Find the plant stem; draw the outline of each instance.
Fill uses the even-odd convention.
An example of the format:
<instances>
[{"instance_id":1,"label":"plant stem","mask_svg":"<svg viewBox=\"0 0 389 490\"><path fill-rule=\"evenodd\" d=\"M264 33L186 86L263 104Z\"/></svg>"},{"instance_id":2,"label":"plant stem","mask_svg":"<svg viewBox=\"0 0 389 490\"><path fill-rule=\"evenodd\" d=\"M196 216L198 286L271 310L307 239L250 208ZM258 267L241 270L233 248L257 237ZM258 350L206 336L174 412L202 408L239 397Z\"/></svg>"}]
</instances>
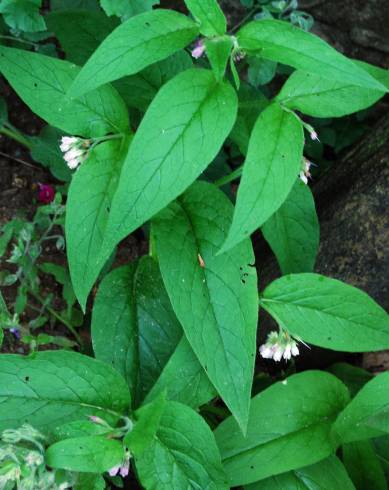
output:
<instances>
[{"instance_id":1,"label":"plant stem","mask_svg":"<svg viewBox=\"0 0 389 490\"><path fill-rule=\"evenodd\" d=\"M214 182L214 185L220 187L234 180L235 180L241 176L243 168L243 164L229 174L219 179Z\"/></svg>"},{"instance_id":2,"label":"plant stem","mask_svg":"<svg viewBox=\"0 0 389 490\"><path fill-rule=\"evenodd\" d=\"M19 132L19 131L12 127L7 123L6 122L2 128L0 128L0 133L1 133L11 138L30 149L31 149L31 144L26 137Z\"/></svg>"},{"instance_id":3,"label":"plant stem","mask_svg":"<svg viewBox=\"0 0 389 490\"><path fill-rule=\"evenodd\" d=\"M7 40L14 41L30 45L35 47L38 46L39 46L39 44L29 41L12 36L4 35L0 35L0 39L5 39Z\"/></svg>"},{"instance_id":4,"label":"plant stem","mask_svg":"<svg viewBox=\"0 0 389 490\"><path fill-rule=\"evenodd\" d=\"M82 345L83 343L82 339L72 325L60 315L53 309L49 306L45 304L45 300L36 293L30 290L30 294L44 306L50 314L52 314L55 318L69 329L69 330L73 335L79 344Z\"/></svg>"}]
</instances>

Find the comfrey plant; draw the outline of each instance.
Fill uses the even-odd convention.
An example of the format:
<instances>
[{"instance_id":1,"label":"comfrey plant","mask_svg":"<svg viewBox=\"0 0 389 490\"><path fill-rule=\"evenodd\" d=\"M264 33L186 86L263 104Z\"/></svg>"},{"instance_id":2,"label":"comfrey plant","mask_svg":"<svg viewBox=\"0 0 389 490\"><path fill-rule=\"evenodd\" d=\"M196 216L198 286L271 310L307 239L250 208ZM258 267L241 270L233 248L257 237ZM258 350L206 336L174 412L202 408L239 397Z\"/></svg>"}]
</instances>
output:
<instances>
[{"instance_id":1,"label":"comfrey plant","mask_svg":"<svg viewBox=\"0 0 389 490\"><path fill-rule=\"evenodd\" d=\"M102 10L56 10L44 17L49 28L57 37L67 60L0 45L0 72L31 109L61 133L56 143L73 172L66 205L66 247L74 293L84 310L94 283L99 282L92 309L91 330L94 356L60 350L35 353L31 356L0 355L0 430L16 429L26 422L47 437L46 467L85 475L83 489L104 488L104 484L119 483L130 471L145 489L271 489L309 486L313 481L330 490L360 488L364 471L374 466L375 487L385 488L385 477L380 458L388 444L389 374L371 378L358 368L339 366L331 372L308 371L292 375L262 390L254 383L258 308L266 310L280 326L259 349L264 358L285 363L311 345L347 352L376 351L389 348L389 319L385 311L360 289L312 272L319 243L319 227L309 183L311 164L304 156L304 130L312 141L319 138L309 118L339 117L371 106L389 90L388 71L346 58L317 37L276 17L254 20L227 33L226 18L215 0L185 0L190 16L170 10L150 9L155 2L134 2L139 8L108 0L101 0ZM260 229L279 262L282 275L258 294L257 275L250 235ZM290 66L289 76L278 94L244 82L248 63L253 76L252 60ZM110 271L118 243L147 222L151 254ZM240 153L242 166L228 167L226 155ZM234 205L229 183L240 180ZM124 19L120 25L104 13Z\"/></svg>"}]
</instances>

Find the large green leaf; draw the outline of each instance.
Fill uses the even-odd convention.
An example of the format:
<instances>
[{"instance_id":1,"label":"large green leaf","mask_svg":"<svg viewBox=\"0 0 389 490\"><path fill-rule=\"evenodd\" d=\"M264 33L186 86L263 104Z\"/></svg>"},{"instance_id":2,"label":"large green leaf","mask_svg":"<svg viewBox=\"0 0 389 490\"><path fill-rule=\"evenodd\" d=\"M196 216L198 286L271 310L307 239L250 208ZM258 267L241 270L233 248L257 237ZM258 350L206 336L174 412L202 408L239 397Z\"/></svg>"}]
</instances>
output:
<instances>
[{"instance_id":1,"label":"large green leaf","mask_svg":"<svg viewBox=\"0 0 389 490\"><path fill-rule=\"evenodd\" d=\"M214 186L205 182L197 182L175 202L159 214L153 222L155 239L162 276L174 309L190 344L213 384L244 430L247 423L255 355L255 342L258 310L257 295L257 280L251 243L247 240L226 254L217 255L217 250L224 241L232 213L232 206L225 194Z\"/></svg>"},{"instance_id":2,"label":"large green leaf","mask_svg":"<svg viewBox=\"0 0 389 490\"><path fill-rule=\"evenodd\" d=\"M296 470L278 475L244 487L245 490L356 490L348 475L346 470L340 460L335 456L331 456L315 464Z\"/></svg>"},{"instance_id":3,"label":"large green leaf","mask_svg":"<svg viewBox=\"0 0 389 490\"><path fill-rule=\"evenodd\" d=\"M142 453L139 457L134 456L140 483L146 488L158 488L158 490L179 490L188 489L227 490L227 485L220 459L220 455L210 428L202 418L193 410L179 403L173 402L168 402L162 415L159 428L153 442Z\"/></svg>"},{"instance_id":4,"label":"large green leaf","mask_svg":"<svg viewBox=\"0 0 389 490\"><path fill-rule=\"evenodd\" d=\"M387 372L379 375L370 381L360 390L352 401L343 411L339 416L334 426L334 430L341 438L343 442L350 442L357 441L379 436L389 432L389 373Z\"/></svg>"},{"instance_id":5,"label":"large green leaf","mask_svg":"<svg viewBox=\"0 0 389 490\"><path fill-rule=\"evenodd\" d=\"M103 84L138 72L149 65L165 58L189 44L199 32L195 23L185 16L175 11L158 9L154 11L138 15L128 20L113 31L102 43L88 61L76 79L69 93L77 97Z\"/></svg>"},{"instance_id":6,"label":"large green leaf","mask_svg":"<svg viewBox=\"0 0 389 490\"><path fill-rule=\"evenodd\" d=\"M186 5L193 16L200 26L200 31L205 37L220 36L226 33L227 26L227 21L217 1L218 0L184 0Z\"/></svg>"},{"instance_id":7,"label":"large green leaf","mask_svg":"<svg viewBox=\"0 0 389 490\"><path fill-rule=\"evenodd\" d=\"M72 281L75 293L82 307L85 308L87 297L89 292L97 278L99 271L97 265L107 226L113 196L117 187L126 146L125 142L112 140L100 144L93 150L88 158L74 175L69 190L67 202L66 223L65 228L66 232L67 254Z\"/></svg>"},{"instance_id":8,"label":"large green leaf","mask_svg":"<svg viewBox=\"0 0 389 490\"><path fill-rule=\"evenodd\" d=\"M221 250L227 250L246 238L266 221L280 207L287 197L296 181L301 165L304 141L303 128L300 122L293 113L285 111L276 103L266 108L259 116L251 135L247 156L243 169L242 179L239 187L233 221L226 241Z\"/></svg>"},{"instance_id":9,"label":"large green leaf","mask_svg":"<svg viewBox=\"0 0 389 490\"><path fill-rule=\"evenodd\" d=\"M45 461L49 467L79 472L100 473L107 471L116 465L120 465L124 457L124 452L122 444L118 440L109 439L103 436L85 436L87 437L72 438L66 439L55 443L48 448L45 455Z\"/></svg>"},{"instance_id":10,"label":"large green leaf","mask_svg":"<svg viewBox=\"0 0 389 490\"><path fill-rule=\"evenodd\" d=\"M250 54L258 54L263 58L277 61L301 70L319 75L327 79L372 89L386 91L385 87L366 72L330 46L320 38L287 22L271 19L250 22L239 31L237 36L240 47Z\"/></svg>"},{"instance_id":11,"label":"large green leaf","mask_svg":"<svg viewBox=\"0 0 389 490\"><path fill-rule=\"evenodd\" d=\"M94 349L96 357L112 365L126 378L133 396L136 405L142 400L158 378L164 366L174 351L182 335L182 329L173 312L160 275L156 262L149 257L145 257L137 264L132 264L115 269L105 277L100 286L94 305L92 317L92 336Z\"/></svg>"},{"instance_id":12,"label":"large green leaf","mask_svg":"<svg viewBox=\"0 0 389 490\"><path fill-rule=\"evenodd\" d=\"M77 100L65 96L79 70L77 66L66 61L23 50L0 46L0 71L21 98L36 114L44 119L50 124L71 134L82 136L98 136L113 132L128 131L128 114L124 103L116 91L110 86L103 87Z\"/></svg>"},{"instance_id":13,"label":"large green leaf","mask_svg":"<svg viewBox=\"0 0 389 490\"><path fill-rule=\"evenodd\" d=\"M386 312L365 293L358 289L334 279L311 273L303 273L285 276L272 282L264 291L260 303L273 317L282 326L293 335L301 338L306 342L331 349L352 352L378 351L389 347L389 317Z\"/></svg>"},{"instance_id":14,"label":"large green leaf","mask_svg":"<svg viewBox=\"0 0 389 490\"><path fill-rule=\"evenodd\" d=\"M338 117L362 110L372 105L384 95L384 90L375 90L354 85L350 82L344 83L338 81L330 80L322 76L297 70L290 76L277 97L278 101L291 109L296 109L311 116L318 117ZM366 67L366 71L383 83L385 81L379 78L386 76L386 83L389 83L389 70L385 70L366 64L358 64L359 67Z\"/></svg>"},{"instance_id":15,"label":"large green leaf","mask_svg":"<svg viewBox=\"0 0 389 490\"><path fill-rule=\"evenodd\" d=\"M354 483L357 490L387 490L388 488L382 466L378 457L376 454L370 441L360 441L347 444L344 445L342 449L344 463L351 478Z\"/></svg>"},{"instance_id":16,"label":"large green leaf","mask_svg":"<svg viewBox=\"0 0 389 490\"><path fill-rule=\"evenodd\" d=\"M128 410L130 402L130 396L126 384L121 376L109 366L101 362L74 352L62 351L47 351L34 354L28 357L9 354L0 355L0 430L11 428L18 428L23 421L46 433L65 422L82 419L86 416L97 415L113 423Z\"/></svg>"},{"instance_id":17,"label":"large green leaf","mask_svg":"<svg viewBox=\"0 0 389 490\"><path fill-rule=\"evenodd\" d=\"M116 194L114 198L108 231L106 237L106 250L101 262L107 258L116 244L124 237L136 229L180 194L194 181L215 157L232 127L236 118L237 102L235 92L227 82L217 83L211 71L192 69L180 74L163 86L149 108L137 131L125 162Z\"/></svg>"},{"instance_id":18,"label":"large green leaf","mask_svg":"<svg viewBox=\"0 0 389 490\"><path fill-rule=\"evenodd\" d=\"M215 390L185 337L183 337L176 349L165 366L156 382L146 397L145 402L153 401L160 393L166 393L168 399L183 403L196 409L214 398L216 394Z\"/></svg>"},{"instance_id":19,"label":"large green leaf","mask_svg":"<svg viewBox=\"0 0 389 490\"><path fill-rule=\"evenodd\" d=\"M316 371L307 371L292 376L271 386L253 398L251 404L247 434L245 438L234 419L230 417L220 424L214 433L221 452L223 464L232 486L247 484L275 475L315 463L333 453L338 443L331 436L331 427L335 418L348 402L349 396L347 389L338 379L328 373Z\"/></svg>"},{"instance_id":20,"label":"large green leaf","mask_svg":"<svg viewBox=\"0 0 389 490\"><path fill-rule=\"evenodd\" d=\"M312 272L319 246L319 238L320 230L313 197L309 187L299 180L297 180L287 198L281 206L266 222L262 227L262 233L276 256L282 272L284 274L303 272Z\"/></svg>"},{"instance_id":21,"label":"large green leaf","mask_svg":"<svg viewBox=\"0 0 389 490\"><path fill-rule=\"evenodd\" d=\"M79 65L83 65L109 33L118 25L118 19L109 19L103 12L90 10L62 10L49 13L46 17L46 21L49 29L53 31L66 55L67 60Z\"/></svg>"}]
</instances>

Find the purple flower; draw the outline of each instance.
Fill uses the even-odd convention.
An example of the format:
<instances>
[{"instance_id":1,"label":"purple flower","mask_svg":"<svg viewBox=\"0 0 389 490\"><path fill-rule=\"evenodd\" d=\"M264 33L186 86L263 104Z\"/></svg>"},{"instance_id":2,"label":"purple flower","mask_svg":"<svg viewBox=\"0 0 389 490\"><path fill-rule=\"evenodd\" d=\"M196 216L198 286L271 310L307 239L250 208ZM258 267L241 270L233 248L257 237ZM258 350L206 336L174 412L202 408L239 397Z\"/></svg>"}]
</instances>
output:
<instances>
[{"instance_id":1,"label":"purple flower","mask_svg":"<svg viewBox=\"0 0 389 490\"><path fill-rule=\"evenodd\" d=\"M196 58L194 59L198 59L204 54L205 50L205 46L203 42L204 41L199 40L197 42L196 40L195 46L191 53L192 57Z\"/></svg>"},{"instance_id":2,"label":"purple flower","mask_svg":"<svg viewBox=\"0 0 389 490\"><path fill-rule=\"evenodd\" d=\"M43 203L47 204L51 203L54 199L55 195L55 190L53 186L47 184L43 184L39 183L38 186L39 190L38 191L38 200Z\"/></svg>"},{"instance_id":3,"label":"purple flower","mask_svg":"<svg viewBox=\"0 0 389 490\"><path fill-rule=\"evenodd\" d=\"M11 327L13 328L10 328L10 332L18 339L22 338L21 337L21 334L19 329L15 327Z\"/></svg>"}]
</instances>

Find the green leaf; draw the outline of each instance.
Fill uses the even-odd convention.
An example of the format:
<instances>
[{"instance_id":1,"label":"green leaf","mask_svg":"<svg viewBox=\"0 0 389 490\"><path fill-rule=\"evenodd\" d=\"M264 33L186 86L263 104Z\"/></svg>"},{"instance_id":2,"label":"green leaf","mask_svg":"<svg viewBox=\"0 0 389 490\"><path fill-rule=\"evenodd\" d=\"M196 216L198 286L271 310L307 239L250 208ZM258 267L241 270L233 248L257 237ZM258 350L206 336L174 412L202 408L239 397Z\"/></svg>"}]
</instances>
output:
<instances>
[{"instance_id":1,"label":"green leaf","mask_svg":"<svg viewBox=\"0 0 389 490\"><path fill-rule=\"evenodd\" d=\"M100 0L101 6L107 15L110 16L115 15L122 18L123 21L135 15L151 10L153 6L158 4L161 2L158 0Z\"/></svg>"},{"instance_id":2,"label":"green leaf","mask_svg":"<svg viewBox=\"0 0 389 490\"><path fill-rule=\"evenodd\" d=\"M336 378L328 373L316 371L308 371L292 376L267 388L252 399L247 434L244 438L234 419L230 417L220 424L214 433L222 456L223 465L228 475L230 486L242 485L315 463L332 454L337 446L337 441L331 437L331 427L335 418L348 402L349 395L346 387Z\"/></svg>"},{"instance_id":3,"label":"green leaf","mask_svg":"<svg viewBox=\"0 0 389 490\"><path fill-rule=\"evenodd\" d=\"M197 182L184 194L156 217L153 223L154 234L162 276L174 310L183 327L187 339L211 381L244 430L247 423L256 347L255 342L258 310L257 295L257 279L251 242L245 241L225 255L215 255L224 240L232 214L232 206L225 194L214 186L205 182Z\"/></svg>"},{"instance_id":4,"label":"green leaf","mask_svg":"<svg viewBox=\"0 0 389 490\"><path fill-rule=\"evenodd\" d=\"M373 374L359 367L344 362L340 362L334 364L327 369L328 371L339 378L348 388L352 397L354 397L357 393L367 382L371 380L374 376Z\"/></svg>"},{"instance_id":5,"label":"green leaf","mask_svg":"<svg viewBox=\"0 0 389 490\"><path fill-rule=\"evenodd\" d=\"M277 63L273 61L264 59L257 57L249 57L248 62L249 66L248 73L248 80L251 85L256 88L260 86L265 85L271 81L274 77L276 75Z\"/></svg>"},{"instance_id":6,"label":"green leaf","mask_svg":"<svg viewBox=\"0 0 389 490\"><path fill-rule=\"evenodd\" d=\"M90 436L88 437L83 437L66 439L53 444L46 451L45 459L48 466L58 469L64 469L78 472L97 473L101 473L108 470L117 465L121 464L124 456L124 452L122 444L116 440L106 438L102 436Z\"/></svg>"},{"instance_id":7,"label":"green leaf","mask_svg":"<svg viewBox=\"0 0 389 490\"><path fill-rule=\"evenodd\" d=\"M93 11L99 10L100 8L97 0L66 0L66 3L62 0L50 0L50 6L52 11L62 11L64 10L75 9Z\"/></svg>"},{"instance_id":8,"label":"green leaf","mask_svg":"<svg viewBox=\"0 0 389 490\"><path fill-rule=\"evenodd\" d=\"M268 99L264 96L260 90L256 90L246 83L244 81L240 86L238 94L239 102L238 115L234 126L229 136L234 143L238 145L239 149L243 155L247 154L251 133L260 113L267 107L269 103Z\"/></svg>"},{"instance_id":9,"label":"green leaf","mask_svg":"<svg viewBox=\"0 0 389 490\"><path fill-rule=\"evenodd\" d=\"M39 10L41 6L41 0L2 0L0 6L0 14L2 14L5 21L11 28L17 31L21 31L30 33L34 32L45 31L46 29L45 19L40 14Z\"/></svg>"},{"instance_id":10,"label":"green leaf","mask_svg":"<svg viewBox=\"0 0 389 490\"><path fill-rule=\"evenodd\" d=\"M357 394L351 402L338 417L334 426L334 431L339 435L343 442L353 442L379 436L389 432L388 416L389 412L388 408L389 404L389 372L385 372L377 376L366 384Z\"/></svg>"},{"instance_id":11,"label":"green leaf","mask_svg":"<svg viewBox=\"0 0 389 490\"><path fill-rule=\"evenodd\" d=\"M262 232L277 258L283 275L288 274L302 272L312 272L319 246L319 238L320 230L313 197L310 188L298 179L287 198L281 206L265 223L262 227Z\"/></svg>"},{"instance_id":12,"label":"green leaf","mask_svg":"<svg viewBox=\"0 0 389 490\"><path fill-rule=\"evenodd\" d=\"M259 55L263 58L272 60L292 66L297 69L318 75L331 80L377 90L385 90L382 84L373 78L365 71L330 46L320 38L287 22L271 19L250 22L238 32L237 37L240 47L249 54Z\"/></svg>"},{"instance_id":13,"label":"green leaf","mask_svg":"<svg viewBox=\"0 0 389 490\"><path fill-rule=\"evenodd\" d=\"M265 290L260 302L262 307L266 309L278 323L293 335L299 337L309 343L330 349L351 352L361 352L382 350L389 347L389 317L386 312L365 293L358 289L337 280L311 273L301 273L282 277L271 283Z\"/></svg>"},{"instance_id":14,"label":"green leaf","mask_svg":"<svg viewBox=\"0 0 389 490\"><path fill-rule=\"evenodd\" d=\"M373 439L372 441L376 455L378 457L385 474L387 482L389 479L389 436L384 436Z\"/></svg>"},{"instance_id":15,"label":"green leaf","mask_svg":"<svg viewBox=\"0 0 389 490\"><path fill-rule=\"evenodd\" d=\"M205 43L207 55L214 73L216 79L220 81L224 76L230 55L233 45L232 40L230 36L222 36L214 39L206 40Z\"/></svg>"},{"instance_id":16,"label":"green leaf","mask_svg":"<svg viewBox=\"0 0 389 490\"><path fill-rule=\"evenodd\" d=\"M189 44L197 34L198 30L196 25L185 16L175 11L158 9L154 11L138 15L130 19L115 29L102 43L88 61L76 79L69 92L74 96L79 96L99 86L127 75L135 74L147 66L165 58Z\"/></svg>"},{"instance_id":17,"label":"green leaf","mask_svg":"<svg viewBox=\"0 0 389 490\"><path fill-rule=\"evenodd\" d=\"M125 142L112 140L98 145L74 175L68 193L65 231L66 231L67 254L74 291L84 310L89 291L96 280L99 272L97 265L109 217L113 196L118 184L124 152L126 148Z\"/></svg>"},{"instance_id":18,"label":"green leaf","mask_svg":"<svg viewBox=\"0 0 389 490\"><path fill-rule=\"evenodd\" d=\"M222 35L226 33L227 25L226 19L217 1L218 0L184 0L187 7L200 26L200 33L207 37L210 37Z\"/></svg>"},{"instance_id":19,"label":"green leaf","mask_svg":"<svg viewBox=\"0 0 389 490\"><path fill-rule=\"evenodd\" d=\"M8 113L7 104L4 98L2 97L0 97L0 126L1 128L6 121L7 123L8 117Z\"/></svg>"},{"instance_id":20,"label":"green leaf","mask_svg":"<svg viewBox=\"0 0 389 490\"><path fill-rule=\"evenodd\" d=\"M132 264L116 269L106 276L102 282L95 300L92 317L92 336L94 349L96 357L114 366L126 379L133 394L135 405L140 402L158 378L164 366L174 351L182 335L182 330L173 312L160 275L156 262L149 257L145 257L137 264Z\"/></svg>"},{"instance_id":21,"label":"green leaf","mask_svg":"<svg viewBox=\"0 0 389 490\"><path fill-rule=\"evenodd\" d=\"M49 30L53 31L66 55L67 60L79 65L83 65L93 53L100 44L118 24L118 19L110 19L100 11L86 10L66 10L51 12L46 16L46 20Z\"/></svg>"},{"instance_id":22,"label":"green leaf","mask_svg":"<svg viewBox=\"0 0 389 490\"><path fill-rule=\"evenodd\" d=\"M103 261L110 254L116 243L140 226L180 194L199 176L216 156L233 125L236 117L237 103L235 92L228 82L217 83L211 71L207 70L193 69L180 74L163 86L149 108L137 131L123 167L118 189L113 202Z\"/></svg>"},{"instance_id":23,"label":"green leaf","mask_svg":"<svg viewBox=\"0 0 389 490\"><path fill-rule=\"evenodd\" d=\"M387 485L384 472L380 462L374 450L370 441L361 441L343 445L343 460L349 474L357 490L387 490Z\"/></svg>"},{"instance_id":24,"label":"green leaf","mask_svg":"<svg viewBox=\"0 0 389 490\"><path fill-rule=\"evenodd\" d=\"M137 109L142 112L145 112L152 100L156 95L161 86L181 72L192 67L193 63L189 54L185 51L181 50L165 59L147 67L139 73L134 75L122 78L113 83L128 106Z\"/></svg>"},{"instance_id":25,"label":"green leaf","mask_svg":"<svg viewBox=\"0 0 389 490\"><path fill-rule=\"evenodd\" d=\"M64 136L63 132L56 129L56 128L49 126L45 126L41 131L39 135L30 139L31 145L31 157L36 161L40 163L49 169L53 176L60 180L67 182L71 180L71 172L65 161L64 162L63 154L60 149L59 144L61 137Z\"/></svg>"},{"instance_id":26,"label":"green leaf","mask_svg":"<svg viewBox=\"0 0 389 490\"><path fill-rule=\"evenodd\" d=\"M124 102L113 88L108 86L99 89L77 100L71 99L65 95L80 68L66 61L23 50L0 46L0 71L20 97L36 114L44 119L50 124L68 133L83 136L100 136L112 132L128 131L128 115Z\"/></svg>"},{"instance_id":27,"label":"green leaf","mask_svg":"<svg viewBox=\"0 0 389 490\"><path fill-rule=\"evenodd\" d=\"M350 82L344 83L338 81L330 80L322 76L297 70L289 78L278 95L277 100L285 106L291 109L295 109L314 117L339 117L365 109L372 105L385 95L384 90L375 90L354 85ZM365 70L375 78L380 81L378 77L382 74L389 79L389 70L385 70L366 64L369 68ZM355 66L362 67L362 63Z\"/></svg>"},{"instance_id":28,"label":"green leaf","mask_svg":"<svg viewBox=\"0 0 389 490\"><path fill-rule=\"evenodd\" d=\"M97 474L85 473L78 473L77 480L74 486L74 490L102 490L106 489L105 481L103 476Z\"/></svg>"},{"instance_id":29,"label":"green leaf","mask_svg":"<svg viewBox=\"0 0 389 490\"><path fill-rule=\"evenodd\" d=\"M121 376L108 365L77 353L65 351L44 351L29 357L9 354L0 355L0 430L19 427L21 422L27 423L39 430L47 433L63 423L81 419L86 416L95 415L102 417L111 423L116 423L119 417L126 412L130 403L130 396L126 385Z\"/></svg>"},{"instance_id":30,"label":"green leaf","mask_svg":"<svg viewBox=\"0 0 389 490\"><path fill-rule=\"evenodd\" d=\"M123 441L125 445L135 457L140 457L146 448L151 445L155 437L160 426L161 418L166 406L166 398L165 393L161 393L154 401L141 407L135 414L137 420L131 431L126 434Z\"/></svg>"},{"instance_id":31,"label":"green leaf","mask_svg":"<svg viewBox=\"0 0 389 490\"><path fill-rule=\"evenodd\" d=\"M223 245L221 252L228 250L247 237L266 222L273 213L280 207L287 197L296 181L302 162L304 139L302 124L293 113L284 111L278 104L272 104L260 114L252 132L246 159L238 192L233 221L226 241Z\"/></svg>"},{"instance_id":32,"label":"green leaf","mask_svg":"<svg viewBox=\"0 0 389 490\"><path fill-rule=\"evenodd\" d=\"M281 474L244 487L245 490L356 490L340 460L336 456L331 456L315 464L293 471Z\"/></svg>"},{"instance_id":33,"label":"green leaf","mask_svg":"<svg viewBox=\"0 0 389 490\"><path fill-rule=\"evenodd\" d=\"M220 455L210 428L202 418L190 408L175 402L168 402L166 406L160 422L160 426L156 436L150 446L146 448L138 458L135 454L136 467L140 482L146 488L158 488L158 490L179 490L192 488L196 489L227 490L226 480L220 460Z\"/></svg>"},{"instance_id":34,"label":"green leaf","mask_svg":"<svg viewBox=\"0 0 389 490\"><path fill-rule=\"evenodd\" d=\"M199 362L186 338L183 337L176 349L165 366L156 382L146 397L145 403L152 401L160 394L165 392L168 399L188 405L195 409L203 405L216 396L216 392L213 386L210 382L203 368Z\"/></svg>"},{"instance_id":35,"label":"green leaf","mask_svg":"<svg viewBox=\"0 0 389 490\"><path fill-rule=\"evenodd\" d=\"M53 432L52 437L55 442L65 439L72 438L72 439L82 437L102 435L112 432L110 428L105 425L95 423L90 420L75 420L75 421L63 424L55 428Z\"/></svg>"}]
</instances>

